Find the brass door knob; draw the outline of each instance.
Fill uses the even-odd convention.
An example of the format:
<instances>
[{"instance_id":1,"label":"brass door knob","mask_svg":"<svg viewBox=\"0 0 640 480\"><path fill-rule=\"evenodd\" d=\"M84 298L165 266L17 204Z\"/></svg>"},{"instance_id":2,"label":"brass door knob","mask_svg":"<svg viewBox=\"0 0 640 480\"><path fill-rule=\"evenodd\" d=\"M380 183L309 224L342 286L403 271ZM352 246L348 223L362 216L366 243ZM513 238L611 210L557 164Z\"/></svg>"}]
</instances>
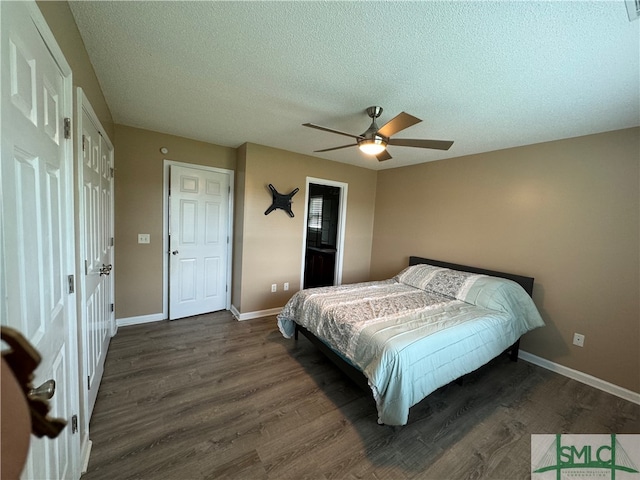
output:
<instances>
[{"instance_id":1,"label":"brass door knob","mask_svg":"<svg viewBox=\"0 0 640 480\"><path fill-rule=\"evenodd\" d=\"M48 400L52 398L55 392L56 385L54 379L50 379L38 387L31 389L28 393L28 398L33 399Z\"/></svg>"}]
</instances>

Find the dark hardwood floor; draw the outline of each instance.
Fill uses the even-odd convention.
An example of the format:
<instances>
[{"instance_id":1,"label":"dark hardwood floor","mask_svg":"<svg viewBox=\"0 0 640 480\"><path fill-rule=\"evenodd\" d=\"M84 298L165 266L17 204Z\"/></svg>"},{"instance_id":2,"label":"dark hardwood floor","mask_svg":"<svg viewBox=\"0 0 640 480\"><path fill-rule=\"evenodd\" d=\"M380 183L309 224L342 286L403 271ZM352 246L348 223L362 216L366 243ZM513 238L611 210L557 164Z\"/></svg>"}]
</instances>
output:
<instances>
[{"instance_id":1,"label":"dark hardwood floor","mask_svg":"<svg viewBox=\"0 0 640 480\"><path fill-rule=\"evenodd\" d=\"M403 427L378 426L374 398L353 384L303 337L297 342L281 337L274 317L238 322L227 311L187 319L120 328L111 344L90 428L93 445L88 470L82 480L115 479L355 479L530 479L531 433L640 433L640 406L520 360L516 364L503 357L468 376L462 386L454 383L440 389L411 409L409 424Z\"/></svg>"}]
</instances>

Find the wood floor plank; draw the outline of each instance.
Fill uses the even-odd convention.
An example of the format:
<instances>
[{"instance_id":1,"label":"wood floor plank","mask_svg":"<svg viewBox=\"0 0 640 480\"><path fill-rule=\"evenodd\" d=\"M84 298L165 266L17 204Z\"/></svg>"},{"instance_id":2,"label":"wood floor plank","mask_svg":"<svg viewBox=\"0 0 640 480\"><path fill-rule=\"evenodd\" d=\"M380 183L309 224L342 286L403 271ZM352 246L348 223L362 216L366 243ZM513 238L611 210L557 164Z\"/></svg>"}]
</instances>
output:
<instances>
[{"instance_id":1,"label":"wood floor plank","mask_svg":"<svg viewBox=\"0 0 640 480\"><path fill-rule=\"evenodd\" d=\"M441 479L476 478L509 479L530 477L530 439L532 433L640 433L640 406L631 403L527 363L501 358L467 376L462 385L452 384L442 387L411 409L408 426L392 427L378 425L374 398L357 387L304 338L296 342L281 337L273 316L238 323L227 311L187 319L120 328L112 340L89 433L93 444L86 480L116 479L198 479L217 478L240 479Z\"/></svg>"}]
</instances>

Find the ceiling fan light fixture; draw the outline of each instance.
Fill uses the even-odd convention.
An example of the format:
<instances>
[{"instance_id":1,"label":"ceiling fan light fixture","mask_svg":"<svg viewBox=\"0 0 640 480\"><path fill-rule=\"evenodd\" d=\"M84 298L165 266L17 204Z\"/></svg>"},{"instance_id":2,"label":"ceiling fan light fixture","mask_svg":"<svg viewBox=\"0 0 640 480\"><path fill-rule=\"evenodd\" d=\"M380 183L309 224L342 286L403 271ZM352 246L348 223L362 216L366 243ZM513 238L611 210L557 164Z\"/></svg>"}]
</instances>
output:
<instances>
[{"instance_id":1,"label":"ceiling fan light fixture","mask_svg":"<svg viewBox=\"0 0 640 480\"><path fill-rule=\"evenodd\" d=\"M395 116L381 127L377 127L376 120L382 112L382 107L373 106L366 109L367 114L372 120L368 129L360 135L356 135L310 123L303 124L303 126L312 128L327 132L351 137L357 142L313 151L317 153L333 151L356 146L366 155L375 156L380 162L392 159L391 155L386 151L387 145L433 149L448 150L452 145L454 141L449 141L422 139L391 138L397 133L423 121L418 118L403 112Z\"/></svg>"},{"instance_id":2,"label":"ceiling fan light fixture","mask_svg":"<svg viewBox=\"0 0 640 480\"><path fill-rule=\"evenodd\" d=\"M361 151L366 154L371 155L377 155L381 153L386 149L387 143L385 140L380 137L370 139L366 139L358 141L358 146Z\"/></svg>"}]
</instances>

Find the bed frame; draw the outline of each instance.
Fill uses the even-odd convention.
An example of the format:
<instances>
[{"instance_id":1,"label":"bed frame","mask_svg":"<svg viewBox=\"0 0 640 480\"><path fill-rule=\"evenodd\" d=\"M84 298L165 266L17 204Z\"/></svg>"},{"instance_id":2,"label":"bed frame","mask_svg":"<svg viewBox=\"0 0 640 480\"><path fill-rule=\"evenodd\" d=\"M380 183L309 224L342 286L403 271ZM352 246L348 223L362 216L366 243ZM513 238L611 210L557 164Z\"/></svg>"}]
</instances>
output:
<instances>
[{"instance_id":1,"label":"bed frame","mask_svg":"<svg viewBox=\"0 0 640 480\"><path fill-rule=\"evenodd\" d=\"M298 341L298 334L301 333L322 352L341 370L359 386L368 393L370 390L367 379L363 373L356 367L335 352L322 341L306 329L296 323L294 337ZM508 273L490 270L458 264L423 258L424 257L410 256L409 261L410 266L418 264L425 264L473 273L489 275L508 279L520 284L527 293L532 297L534 278ZM511 360L515 362L518 358L519 346L520 341L519 339L503 353L508 353ZM461 384L461 378L455 381Z\"/></svg>"}]
</instances>

